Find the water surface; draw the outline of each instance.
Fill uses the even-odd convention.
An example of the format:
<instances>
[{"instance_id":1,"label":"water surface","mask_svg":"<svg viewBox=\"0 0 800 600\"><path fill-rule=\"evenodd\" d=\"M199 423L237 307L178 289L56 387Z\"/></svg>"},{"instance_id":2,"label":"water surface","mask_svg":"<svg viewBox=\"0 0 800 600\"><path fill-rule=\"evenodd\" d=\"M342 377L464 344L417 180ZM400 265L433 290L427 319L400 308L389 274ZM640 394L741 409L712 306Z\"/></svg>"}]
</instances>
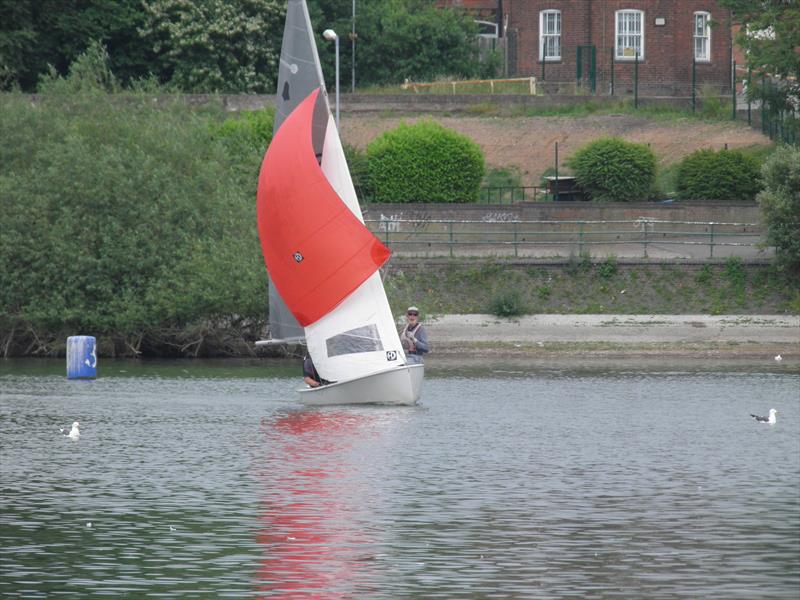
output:
<instances>
[{"instance_id":1,"label":"water surface","mask_svg":"<svg viewBox=\"0 0 800 600\"><path fill-rule=\"evenodd\" d=\"M800 590L800 374L787 368L715 370L709 363L679 368L534 368L485 365L480 369L430 369L420 406L399 408L357 407L302 409L294 403L300 365L281 363L206 362L134 363L104 361L97 381L66 381L62 362L0 362L0 595L9 598L95 597L127 595L134 597L376 598L580 598L798 598ZM83 436L76 443L59 435L58 428L79 419ZM779 423L771 427L754 423L749 412L765 413L777 407Z\"/></svg>"}]
</instances>

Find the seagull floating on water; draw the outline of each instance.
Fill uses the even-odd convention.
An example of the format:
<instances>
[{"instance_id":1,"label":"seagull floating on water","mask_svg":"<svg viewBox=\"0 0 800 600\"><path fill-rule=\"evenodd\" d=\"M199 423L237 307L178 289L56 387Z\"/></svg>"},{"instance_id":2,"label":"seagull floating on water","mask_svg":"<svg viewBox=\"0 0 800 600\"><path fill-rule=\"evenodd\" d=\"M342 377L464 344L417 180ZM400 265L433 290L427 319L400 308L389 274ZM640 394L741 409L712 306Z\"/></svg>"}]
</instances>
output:
<instances>
[{"instance_id":1,"label":"seagull floating on water","mask_svg":"<svg viewBox=\"0 0 800 600\"><path fill-rule=\"evenodd\" d=\"M774 357L774 358L776 362L781 362L783 359L781 355L779 354Z\"/></svg>"},{"instance_id":2,"label":"seagull floating on water","mask_svg":"<svg viewBox=\"0 0 800 600\"><path fill-rule=\"evenodd\" d=\"M80 438L79 424L78 420L72 423L71 431L67 432L66 428L60 428L60 432L71 439L76 440Z\"/></svg>"},{"instance_id":3,"label":"seagull floating on water","mask_svg":"<svg viewBox=\"0 0 800 600\"><path fill-rule=\"evenodd\" d=\"M769 417L759 416L751 413L751 415L757 422L762 423L773 425L776 423L776 418L777 410L773 408L769 411Z\"/></svg>"}]
</instances>

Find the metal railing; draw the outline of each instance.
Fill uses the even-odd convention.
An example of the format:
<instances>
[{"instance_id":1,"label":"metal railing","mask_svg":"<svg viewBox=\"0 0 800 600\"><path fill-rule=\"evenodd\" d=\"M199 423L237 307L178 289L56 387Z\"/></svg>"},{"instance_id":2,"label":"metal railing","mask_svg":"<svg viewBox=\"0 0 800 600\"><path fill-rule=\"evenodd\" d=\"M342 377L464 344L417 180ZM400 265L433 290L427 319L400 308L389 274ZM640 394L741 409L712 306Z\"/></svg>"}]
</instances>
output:
<instances>
[{"instance_id":1,"label":"metal railing","mask_svg":"<svg viewBox=\"0 0 800 600\"><path fill-rule=\"evenodd\" d=\"M751 223L697 222L689 221L665 221L647 218L623 221L519 221L513 213L488 214L483 220L445 220L367 219L366 226L398 255L423 257L494 256L547 258L580 255L613 255L618 257L671 258L705 259L729 256L764 257L760 225Z\"/></svg>"},{"instance_id":2,"label":"metal railing","mask_svg":"<svg viewBox=\"0 0 800 600\"><path fill-rule=\"evenodd\" d=\"M479 203L488 204L511 204L523 202L535 202L551 200L553 198L547 195L546 188L539 186L489 186L480 188L479 197Z\"/></svg>"}]
</instances>

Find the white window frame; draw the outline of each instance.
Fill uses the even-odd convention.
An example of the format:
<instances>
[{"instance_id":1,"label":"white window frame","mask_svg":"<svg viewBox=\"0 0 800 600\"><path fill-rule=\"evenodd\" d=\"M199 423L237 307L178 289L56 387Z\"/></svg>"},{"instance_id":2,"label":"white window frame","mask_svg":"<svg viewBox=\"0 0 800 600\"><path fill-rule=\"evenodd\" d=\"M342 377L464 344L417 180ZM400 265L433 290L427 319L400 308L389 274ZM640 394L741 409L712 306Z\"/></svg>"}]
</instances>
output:
<instances>
[{"instance_id":1,"label":"white window frame","mask_svg":"<svg viewBox=\"0 0 800 600\"><path fill-rule=\"evenodd\" d=\"M495 39L499 37L498 33L499 29L498 24L494 22L485 21L481 20L475 20L475 22L479 27L484 26L487 30L489 29L493 30L493 33L477 33L478 37L488 38Z\"/></svg>"},{"instance_id":2,"label":"white window frame","mask_svg":"<svg viewBox=\"0 0 800 600\"><path fill-rule=\"evenodd\" d=\"M711 62L711 29L710 25L711 15L708 11L696 11L693 15L693 20L692 24L693 30L693 45L695 62ZM703 19L704 31L698 30L699 19ZM698 52L698 43L705 52Z\"/></svg>"},{"instance_id":3,"label":"white window frame","mask_svg":"<svg viewBox=\"0 0 800 600\"><path fill-rule=\"evenodd\" d=\"M561 60L561 32L562 26L561 11L557 9L546 9L539 12L539 60L548 62ZM553 39L557 50L557 55L548 55L545 59L545 50L546 44ZM550 22L548 17L554 17L555 31L551 31L545 32L545 24Z\"/></svg>"},{"instance_id":4,"label":"white window frame","mask_svg":"<svg viewBox=\"0 0 800 600\"><path fill-rule=\"evenodd\" d=\"M639 61L643 60L645 55L645 11L633 9L623 9L615 12L615 60L622 61L634 61L636 45L635 41L638 37L639 45ZM631 21L635 22L638 19L639 32L632 31L631 25ZM627 56L623 53L626 48L634 48L634 54ZM634 41L633 46L622 43L624 37L626 42ZM620 22L624 18L623 27L620 29Z\"/></svg>"}]
</instances>

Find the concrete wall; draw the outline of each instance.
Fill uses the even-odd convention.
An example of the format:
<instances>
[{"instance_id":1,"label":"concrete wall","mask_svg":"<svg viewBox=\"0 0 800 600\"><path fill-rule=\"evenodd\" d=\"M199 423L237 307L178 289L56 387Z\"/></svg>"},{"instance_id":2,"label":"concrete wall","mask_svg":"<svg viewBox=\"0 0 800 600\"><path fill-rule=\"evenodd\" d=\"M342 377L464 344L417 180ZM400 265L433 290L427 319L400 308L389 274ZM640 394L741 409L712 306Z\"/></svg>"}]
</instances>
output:
<instances>
[{"instance_id":1,"label":"concrete wall","mask_svg":"<svg viewBox=\"0 0 800 600\"><path fill-rule=\"evenodd\" d=\"M621 221L645 218L673 221L744 223L758 224L760 220L760 208L754 204L694 204L682 203L668 204L646 203L610 203L606 204L582 202L550 202L509 205L444 204L367 204L362 207L365 219L378 220L382 218L416 220L468 220L489 222L540 221Z\"/></svg>"},{"instance_id":2,"label":"concrete wall","mask_svg":"<svg viewBox=\"0 0 800 600\"><path fill-rule=\"evenodd\" d=\"M606 96L564 95L535 96L515 94L459 94L453 95L431 94L341 94L340 112L349 114L362 113L384 113L396 111L402 113L483 113L489 104L497 113L510 114L523 108L544 108L582 105L589 101L596 105L617 104L623 98ZM190 105L200 105L218 102L228 111L252 110L275 106L275 95L216 95L196 94L183 96ZM641 106L658 106L682 108L691 108L691 98L654 97L638 99ZM164 101L174 99L168 96Z\"/></svg>"}]
</instances>

